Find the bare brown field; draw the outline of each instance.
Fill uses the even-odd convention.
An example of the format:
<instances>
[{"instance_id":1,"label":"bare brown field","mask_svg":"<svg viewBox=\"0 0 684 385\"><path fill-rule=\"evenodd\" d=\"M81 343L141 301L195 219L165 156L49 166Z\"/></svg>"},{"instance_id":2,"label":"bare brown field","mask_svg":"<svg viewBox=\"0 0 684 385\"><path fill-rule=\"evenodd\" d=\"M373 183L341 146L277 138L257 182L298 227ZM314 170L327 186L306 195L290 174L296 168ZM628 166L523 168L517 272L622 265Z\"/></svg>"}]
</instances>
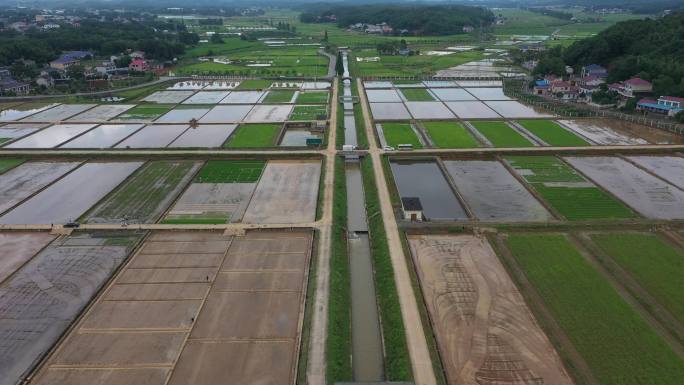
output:
<instances>
[{"instance_id":1,"label":"bare brown field","mask_svg":"<svg viewBox=\"0 0 684 385\"><path fill-rule=\"evenodd\" d=\"M32 384L57 384L160 385L249 384L292 385L295 377L305 290L312 239L311 231L284 232L249 232L243 237L232 237L210 232L161 232L152 234L137 253L36 374Z\"/></svg>"},{"instance_id":2,"label":"bare brown field","mask_svg":"<svg viewBox=\"0 0 684 385\"><path fill-rule=\"evenodd\" d=\"M504 384L528 385L550 384L563 385L572 383L555 351L546 336L539 327L518 291L486 240L470 235L448 236L425 236L411 235L409 239L410 246L425 300L436 336L440 354L449 384Z\"/></svg>"}]
</instances>

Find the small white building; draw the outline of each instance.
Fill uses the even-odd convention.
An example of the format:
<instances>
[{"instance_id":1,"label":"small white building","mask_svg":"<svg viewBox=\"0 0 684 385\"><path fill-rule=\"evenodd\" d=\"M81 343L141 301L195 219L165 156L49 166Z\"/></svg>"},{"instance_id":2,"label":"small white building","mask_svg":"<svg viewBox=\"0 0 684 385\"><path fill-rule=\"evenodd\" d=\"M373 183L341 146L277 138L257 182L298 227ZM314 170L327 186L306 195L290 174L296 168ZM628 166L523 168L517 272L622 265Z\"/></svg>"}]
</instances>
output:
<instances>
[{"instance_id":1,"label":"small white building","mask_svg":"<svg viewBox=\"0 0 684 385\"><path fill-rule=\"evenodd\" d=\"M404 219L412 221L424 221L423 208L419 198L415 197L403 197L401 200Z\"/></svg>"}]
</instances>

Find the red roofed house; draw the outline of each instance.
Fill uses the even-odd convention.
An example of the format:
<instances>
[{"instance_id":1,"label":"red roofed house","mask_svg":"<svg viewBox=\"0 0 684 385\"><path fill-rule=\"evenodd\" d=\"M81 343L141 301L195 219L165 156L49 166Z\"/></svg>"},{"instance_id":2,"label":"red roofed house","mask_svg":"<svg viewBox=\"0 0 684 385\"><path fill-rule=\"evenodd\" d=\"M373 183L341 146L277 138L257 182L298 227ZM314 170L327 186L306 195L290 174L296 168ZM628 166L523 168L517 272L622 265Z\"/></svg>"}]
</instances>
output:
<instances>
[{"instance_id":1,"label":"red roofed house","mask_svg":"<svg viewBox=\"0 0 684 385\"><path fill-rule=\"evenodd\" d=\"M639 94L649 93L652 92L653 88L652 84L644 79L638 78L631 78L623 83L622 89L618 91L621 95L626 97L631 98Z\"/></svg>"},{"instance_id":2,"label":"red roofed house","mask_svg":"<svg viewBox=\"0 0 684 385\"><path fill-rule=\"evenodd\" d=\"M147 61L143 59L136 59L132 60L128 67L130 71L143 72L147 71L149 67L148 66Z\"/></svg>"}]
</instances>

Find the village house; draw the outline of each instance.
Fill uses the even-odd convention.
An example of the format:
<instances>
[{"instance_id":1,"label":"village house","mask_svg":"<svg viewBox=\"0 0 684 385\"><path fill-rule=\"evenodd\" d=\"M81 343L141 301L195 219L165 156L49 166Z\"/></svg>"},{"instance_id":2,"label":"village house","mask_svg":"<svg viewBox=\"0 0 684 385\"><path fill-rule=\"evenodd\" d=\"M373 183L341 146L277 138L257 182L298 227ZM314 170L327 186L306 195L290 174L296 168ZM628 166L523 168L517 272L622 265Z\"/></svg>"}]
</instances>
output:
<instances>
[{"instance_id":1,"label":"village house","mask_svg":"<svg viewBox=\"0 0 684 385\"><path fill-rule=\"evenodd\" d=\"M643 79L634 77L622 83L622 88L618 89L618 93L624 97L631 98L639 95L640 94L647 94L652 92L653 88L651 83Z\"/></svg>"},{"instance_id":2,"label":"village house","mask_svg":"<svg viewBox=\"0 0 684 385\"><path fill-rule=\"evenodd\" d=\"M657 100L651 99L641 99L637 104L637 110L651 112L673 116L684 110L684 98L669 96L660 96Z\"/></svg>"},{"instance_id":3,"label":"village house","mask_svg":"<svg viewBox=\"0 0 684 385\"><path fill-rule=\"evenodd\" d=\"M128 67L130 71L141 72L145 72L149 69L147 61L143 59L138 58L133 60L132 60Z\"/></svg>"},{"instance_id":4,"label":"village house","mask_svg":"<svg viewBox=\"0 0 684 385\"><path fill-rule=\"evenodd\" d=\"M93 53L89 51L73 51L61 55L60 57L50 62L49 65L52 68L64 71L65 70L74 65L78 65L82 59L93 56Z\"/></svg>"},{"instance_id":5,"label":"village house","mask_svg":"<svg viewBox=\"0 0 684 385\"><path fill-rule=\"evenodd\" d=\"M19 81L11 77L8 77L0 79L0 94L6 94L25 95L30 92L30 84L25 82Z\"/></svg>"},{"instance_id":6,"label":"village house","mask_svg":"<svg viewBox=\"0 0 684 385\"><path fill-rule=\"evenodd\" d=\"M423 221L424 218L423 213L423 208L419 198L415 197L405 197L401 199L401 200L404 217L405 220L416 221Z\"/></svg>"}]
</instances>

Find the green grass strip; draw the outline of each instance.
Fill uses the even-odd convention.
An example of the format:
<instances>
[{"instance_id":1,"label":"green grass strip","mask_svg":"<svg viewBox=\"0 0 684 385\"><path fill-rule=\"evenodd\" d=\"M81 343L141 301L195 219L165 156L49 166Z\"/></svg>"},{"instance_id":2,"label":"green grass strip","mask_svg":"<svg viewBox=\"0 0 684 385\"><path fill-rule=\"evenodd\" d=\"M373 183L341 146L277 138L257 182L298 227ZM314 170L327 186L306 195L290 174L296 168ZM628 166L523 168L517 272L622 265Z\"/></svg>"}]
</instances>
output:
<instances>
[{"instance_id":1,"label":"green grass strip","mask_svg":"<svg viewBox=\"0 0 684 385\"><path fill-rule=\"evenodd\" d=\"M461 123L453 121L442 121L440 122L424 122L422 123L436 146L440 148L475 148L480 146L478 142L466 128Z\"/></svg>"},{"instance_id":2,"label":"green grass strip","mask_svg":"<svg viewBox=\"0 0 684 385\"><path fill-rule=\"evenodd\" d=\"M385 351L385 363L387 381L412 381L411 361L408 353L405 330L395 281L393 268L383 220L372 162L371 158L367 157L362 160L361 164L368 222L371 239L371 249L373 261L376 292L382 325Z\"/></svg>"},{"instance_id":3,"label":"green grass strip","mask_svg":"<svg viewBox=\"0 0 684 385\"><path fill-rule=\"evenodd\" d=\"M350 270L348 257L346 231L347 217L347 205L346 182L343 159L336 156L334 174L332 240L330 263L328 318L328 330L326 344L326 374L328 384L332 385L338 382L345 382L352 381L351 350L351 325Z\"/></svg>"},{"instance_id":4,"label":"green grass strip","mask_svg":"<svg viewBox=\"0 0 684 385\"><path fill-rule=\"evenodd\" d=\"M281 126L274 124L246 124L239 126L229 139L227 143L222 147L237 148L268 147L275 146L275 141Z\"/></svg>"},{"instance_id":5,"label":"green grass strip","mask_svg":"<svg viewBox=\"0 0 684 385\"><path fill-rule=\"evenodd\" d=\"M209 160L206 163L195 177L195 181L199 183L254 183L258 181L265 166L266 162L257 160L253 161L229 160Z\"/></svg>"},{"instance_id":6,"label":"green grass strip","mask_svg":"<svg viewBox=\"0 0 684 385\"><path fill-rule=\"evenodd\" d=\"M606 254L614 260L633 277L637 280L639 284L681 322L684 322L684 252L666 242L658 235L642 233L624 233L622 234L595 234L591 236L592 241Z\"/></svg>"},{"instance_id":7,"label":"green grass strip","mask_svg":"<svg viewBox=\"0 0 684 385\"><path fill-rule=\"evenodd\" d=\"M491 142L496 147L531 147L534 145L531 142L504 122L500 121L474 121L470 123Z\"/></svg>"},{"instance_id":8,"label":"green grass strip","mask_svg":"<svg viewBox=\"0 0 684 385\"><path fill-rule=\"evenodd\" d=\"M408 101L435 101L434 97L430 94L426 88L401 88L400 91Z\"/></svg>"},{"instance_id":9,"label":"green grass strip","mask_svg":"<svg viewBox=\"0 0 684 385\"><path fill-rule=\"evenodd\" d=\"M294 96L295 90L270 90L267 94L265 98L263 99L263 103L289 103Z\"/></svg>"},{"instance_id":10,"label":"green grass strip","mask_svg":"<svg viewBox=\"0 0 684 385\"><path fill-rule=\"evenodd\" d=\"M550 120L519 120L518 123L537 137L552 146L565 146L569 147L584 146L589 146L590 144L583 139L571 132L565 129L555 122Z\"/></svg>"},{"instance_id":11,"label":"green grass strip","mask_svg":"<svg viewBox=\"0 0 684 385\"><path fill-rule=\"evenodd\" d=\"M273 82L269 80L257 79L247 79L249 80L244 80L240 83L236 89L245 90L256 89L256 90L269 88Z\"/></svg>"},{"instance_id":12,"label":"green grass strip","mask_svg":"<svg viewBox=\"0 0 684 385\"><path fill-rule=\"evenodd\" d=\"M0 174L2 174L17 166L21 164L26 160L23 159L0 159Z\"/></svg>"},{"instance_id":13,"label":"green grass strip","mask_svg":"<svg viewBox=\"0 0 684 385\"><path fill-rule=\"evenodd\" d=\"M296 104L327 104L329 97L329 91L314 91L312 92L300 92L296 100Z\"/></svg>"},{"instance_id":14,"label":"green grass strip","mask_svg":"<svg viewBox=\"0 0 684 385\"><path fill-rule=\"evenodd\" d=\"M684 377L684 361L613 288L604 277L585 260L566 237L561 235L511 235L506 242L508 247L558 323L578 351L583 357L600 384L640 384L677 385Z\"/></svg>"},{"instance_id":15,"label":"green grass strip","mask_svg":"<svg viewBox=\"0 0 684 385\"><path fill-rule=\"evenodd\" d=\"M396 147L400 144L412 144L414 148L422 148L422 145L409 123L382 123L383 134L388 145Z\"/></svg>"}]
</instances>

